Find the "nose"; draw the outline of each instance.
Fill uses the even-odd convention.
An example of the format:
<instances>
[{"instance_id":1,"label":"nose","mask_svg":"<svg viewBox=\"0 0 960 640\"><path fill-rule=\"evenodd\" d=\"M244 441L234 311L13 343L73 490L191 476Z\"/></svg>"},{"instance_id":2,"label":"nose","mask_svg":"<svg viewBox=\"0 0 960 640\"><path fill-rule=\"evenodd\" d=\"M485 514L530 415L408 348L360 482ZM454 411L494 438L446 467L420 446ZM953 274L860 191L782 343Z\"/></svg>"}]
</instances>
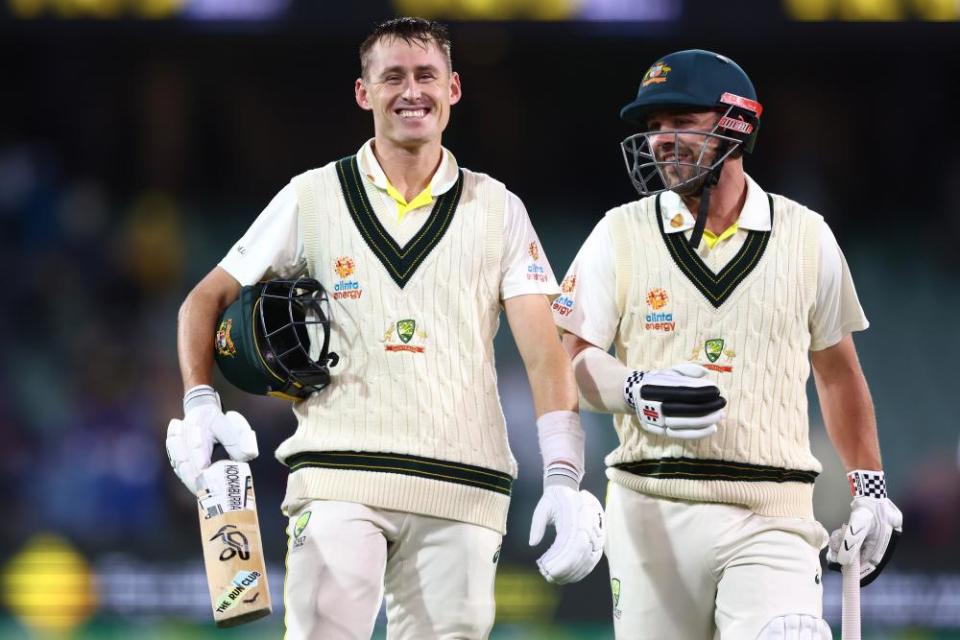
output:
<instances>
[{"instance_id":1,"label":"nose","mask_svg":"<svg viewBox=\"0 0 960 640\"><path fill-rule=\"evenodd\" d=\"M648 135L649 144L652 150L670 150L676 145L676 134L672 131L666 131L661 128L651 131Z\"/></svg>"},{"instance_id":2,"label":"nose","mask_svg":"<svg viewBox=\"0 0 960 640\"><path fill-rule=\"evenodd\" d=\"M421 95L421 91L415 78L411 77L408 80L402 94L403 98L409 101L413 102L419 99Z\"/></svg>"}]
</instances>

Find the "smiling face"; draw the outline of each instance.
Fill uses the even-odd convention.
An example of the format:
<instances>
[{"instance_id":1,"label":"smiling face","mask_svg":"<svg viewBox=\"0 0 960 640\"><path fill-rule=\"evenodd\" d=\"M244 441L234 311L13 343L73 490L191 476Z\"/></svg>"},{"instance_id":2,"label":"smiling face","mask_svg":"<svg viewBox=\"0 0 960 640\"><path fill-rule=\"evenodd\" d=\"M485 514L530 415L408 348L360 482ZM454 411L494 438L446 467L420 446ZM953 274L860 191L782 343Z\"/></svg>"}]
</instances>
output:
<instances>
[{"instance_id":1,"label":"smiling face","mask_svg":"<svg viewBox=\"0 0 960 640\"><path fill-rule=\"evenodd\" d=\"M399 37L385 36L374 44L367 55L363 78L356 79L355 88L356 101L360 107L373 113L376 139L385 143L408 149L439 142L449 120L451 106L459 101L461 94L459 75L450 70L448 54L432 40L408 42Z\"/></svg>"},{"instance_id":2,"label":"smiling face","mask_svg":"<svg viewBox=\"0 0 960 640\"><path fill-rule=\"evenodd\" d=\"M677 189L677 186L691 180L700 174L706 176L702 168L711 166L716 159L719 139L712 136L704 135L713 131L720 114L714 111L684 111L666 110L651 113L647 119L648 138L651 152L659 164L659 168L666 187L678 191L682 195L687 192L696 192L699 188L698 180ZM677 133L677 131L688 131L688 133Z\"/></svg>"}]
</instances>

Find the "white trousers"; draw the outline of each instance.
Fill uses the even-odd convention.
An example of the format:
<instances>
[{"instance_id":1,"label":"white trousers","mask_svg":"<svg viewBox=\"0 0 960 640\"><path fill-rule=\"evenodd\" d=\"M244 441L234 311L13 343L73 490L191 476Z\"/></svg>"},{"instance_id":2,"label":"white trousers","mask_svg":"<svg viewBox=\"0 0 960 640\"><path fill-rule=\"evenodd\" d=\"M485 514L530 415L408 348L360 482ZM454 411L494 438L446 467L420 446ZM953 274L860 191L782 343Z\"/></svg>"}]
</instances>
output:
<instances>
[{"instance_id":1,"label":"white trousers","mask_svg":"<svg viewBox=\"0 0 960 640\"><path fill-rule=\"evenodd\" d=\"M819 551L827 542L827 533L817 521L792 518L764 517L739 506L671 500L644 495L610 482L606 507L608 530L606 552L611 576L615 636L619 640L755 640L769 620L783 615L800 614L822 618L822 592Z\"/></svg>"},{"instance_id":2,"label":"white trousers","mask_svg":"<svg viewBox=\"0 0 960 640\"><path fill-rule=\"evenodd\" d=\"M284 586L286 640L368 640L371 636L383 596L386 600L388 640L457 639L487 639L495 620L494 579L502 536L498 532L484 527L439 518L368 507L354 502L312 501L290 518L286 581Z\"/></svg>"}]
</instances>

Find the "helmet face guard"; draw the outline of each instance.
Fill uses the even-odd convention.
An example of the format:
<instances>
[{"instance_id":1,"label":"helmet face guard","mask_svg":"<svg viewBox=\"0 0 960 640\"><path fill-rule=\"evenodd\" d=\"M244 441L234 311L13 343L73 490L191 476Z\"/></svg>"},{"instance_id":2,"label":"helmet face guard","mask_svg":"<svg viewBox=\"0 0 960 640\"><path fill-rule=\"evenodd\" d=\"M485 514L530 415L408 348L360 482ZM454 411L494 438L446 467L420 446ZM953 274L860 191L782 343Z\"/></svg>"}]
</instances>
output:
<instances>
[{"instance_id":1,"label":"helmet face guard","mask_svg":"<svg viewBox=\"0 0 960 640\"><path fill-rule=\"evenodd\" d=\"M275 280L264 283L256 309L258 323L255 335L260 352L268 368L280 378L285 379L282 387L273 391L300 398L325 388L330 382L329 368L339 363L339 355L329 352L330 322L330 304L326 291L318 281L308 278L299 278L295 280Z\"/></svg>"},{"instance_id":2,"label":"helmet face guard","mask_svg":"<svg viewBox=\"0 0 960 640\"><path fill-rule=\"evenodd\" d=\"M711 131L685 130L646 131L627 137L620 145L631 181L641 196L653 195L668 190L674 190L682 193L690 191L697 192L711 172L718 172L727 158L738 148L751 152L759 127L759 117L762 112L762 106L754 100L726 92L718 98L718 107L725 107ZM677 152L672 160L658 160L651 140L653 136L660 138L673 136L673 147ZM692 160L680 160L681 150L693 151L687 154ZM690 138L701 137L699 144L690 144ZM688 108L702 108L697 105ZM670 176L671 171L677 178Z\"/></svg>"},{"instance_id":3,"label":"helmet face guard","mask_svg":"<svg viewBox=\"0 0 960 640\"><path fill-rule=\"evenodd\" d=\"M702 185L711 172L719 169L727 158L742 143L738 139L717 133L716 125L712 131L686 130L648 131L628 136L620 145L630 180L637 191L643 197L671 190L683 193L688 191L687 187L694 187L693 191L699 191L696 187ZM653 135L659 138L672 136L674 148L678 151L671 160L658 160L651 142ZM687 140L698 135L702 140L693 151L691 160L681 160L679 150L691 147Z\"/></svg>"},{"instance_id":4,"label":"helmet face guard","mask_svg":"<svg viewBox=\"0 0 960 640\"><path fill-rule=\"evenodd\" d=\"M339 355L329 351L330 323L330 304L326 291L316 279L298 278L291 280L274 280L243 288L240 297L226 309L220 319L214 345L216 362L227 381L248 393L274 396L296 401L323 389L330 383L329 368L339 363Z\"/></svg>"}]
</instances>

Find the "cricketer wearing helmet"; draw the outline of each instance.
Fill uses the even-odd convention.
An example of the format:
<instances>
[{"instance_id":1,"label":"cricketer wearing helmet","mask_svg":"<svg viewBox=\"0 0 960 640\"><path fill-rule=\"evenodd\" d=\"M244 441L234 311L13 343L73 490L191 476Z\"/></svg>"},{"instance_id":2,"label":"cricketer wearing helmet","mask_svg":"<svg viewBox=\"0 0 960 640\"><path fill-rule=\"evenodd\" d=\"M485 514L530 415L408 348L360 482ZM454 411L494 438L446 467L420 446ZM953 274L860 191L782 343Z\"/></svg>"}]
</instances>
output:
<instances>
[{"instance_id":1,"label":"cricketer wearing helmet","mask_svg":"<svg viewBox=\"0 0 960 640\"><path fill-rule=\"evenodd\" d=\"M305 275L321 284L325 295L296 283L279 286L291 292L289 320L275 329L264 324L242 331L245 354L253 373L235 370L229 360L220 362L239 387L294 396L298 428L275 453L290 471L283 508L289 519L288 575L285 584L287 640L322 638L326 640L370 638L384 596L390 639L487 638L494 622L493 580L517 466L510 450L496 384L493 341L503 308L530 379L545 470L544 493L534 513L529 542L538 544L551 523L557 536L538 564L542 575L555 584L580 580L594 568L602 553L605 529L600 502L579 488L584 454L573 372L553 325L548 300L559 288L521 200L492 177L462 168L440 141L452 109L462 96L459 75L452 70L449 37L441 24L405 17L380 25L361 46L361 74L354 86L356 103L373 116L374 134L355 154L299 175L284 187L215 269L189 294L180 311L178 344L185 389L184 420L172 422L168 448L177 473L192 491L216 440L237 460L257 455L251 427L235 412L224 414L209 377L215 346L231 351L227 321L234 332L255 312L257 282ZM305 347L300 334L320 334L311 317L329 329L329 345ZM301 355L299 362L275 368L273 361L289 353ZM239 317L227 308L245 292ZM291 338L279 345L266 339L285 333Z\"/></svg>"},{"instance_id":2,"label":"cricketer wearing helmet","mask_svg":"<svg viewBox=\"0 0 960 640\"><path fill-rule=\"evenodd\" d=\"M868 327L843 256L824 218L788 198L766 192L744 172L743 159L756 143L762 108L750 79L729 57L693 49L659 58L644 74L636 97L620 114L640 131L621 143L629 175L642 198L609 211L586 240L561 285L562 295L553 304L554 316L573 364L583 403L595 410L612 413L620 444L606 459L609 484L607 553L613 590L614 625L618 639L829 639L831 631L823 620L819 554L828 537L812 512L813 481L822 469L809 448L806 386L811 364L828 432L849 473L854 496L848 534L835 533L827 560L842 564L860 554L862 585L874 579L888 558L903 524L901 514L886 495L873 407L850 334Z\"/></svg>"}]
</instances>

